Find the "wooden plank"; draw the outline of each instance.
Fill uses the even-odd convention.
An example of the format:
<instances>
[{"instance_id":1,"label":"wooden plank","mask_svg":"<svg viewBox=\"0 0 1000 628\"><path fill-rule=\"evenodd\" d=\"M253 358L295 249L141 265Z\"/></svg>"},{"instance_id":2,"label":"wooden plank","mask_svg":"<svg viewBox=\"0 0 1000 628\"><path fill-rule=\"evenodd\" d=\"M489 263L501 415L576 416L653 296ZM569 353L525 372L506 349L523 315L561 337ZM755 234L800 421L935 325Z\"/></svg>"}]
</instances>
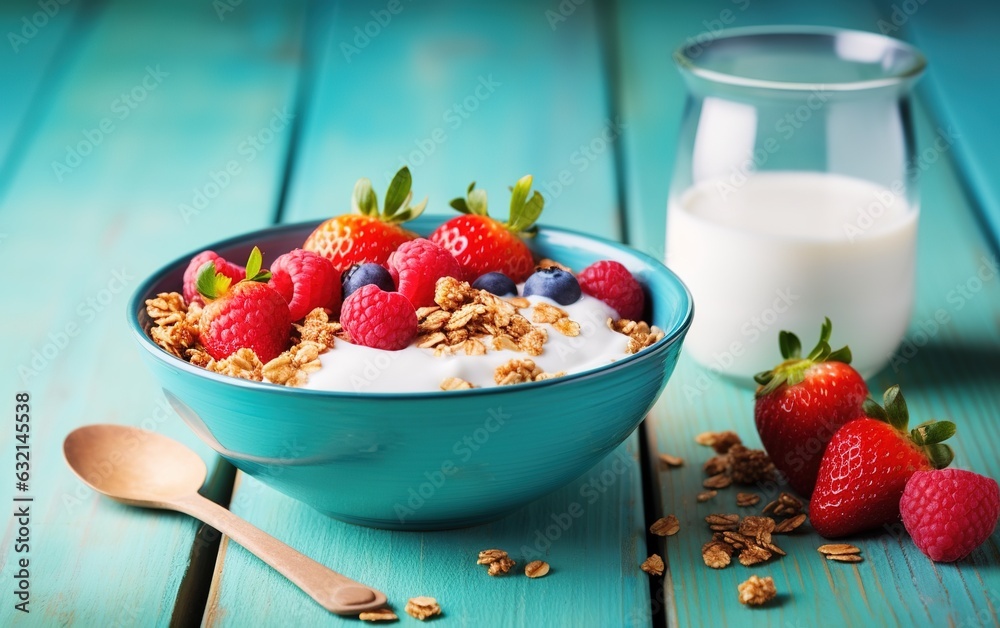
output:
<instances>
[{"instance_id":1,"label":"wooden plank","mask_svg":"<svg viewBox=\"0 0 1000 628\"><path fill-rule=\"evenodd\" d=\"M542 7L523 4L471 8L403 3L403 10L349 63L339 47L371 18L369 10L341 6L328 34L300 145L286 219L326 216L348 210L348 195L357 176L368 176L377 182L397 167L396 156L443 126L448 138L414 172L416 194L430 194L432 211L438 211L472 179L482 182L496 198L504 198L503 187L523 172L534 172L538 182L555 177L559 169L572 168L571 153L601 130L605 115L593 6L582 5L552 32ZM421 594L437 597L444 610L441 625L649 625L648 579L637 567L646 556L640 474L636 459L637 438L633 438L573 484L493 524L449 532L409 533L368 529L335 521L244 476L232 503L235 512L321 562L385 591L401 616L407 599ZM329 615L282 578L231 542L227 547L206 620L207 625L343 625L351 621ZM613 234L615 226L613 163L608 149L546 209L545 222ZM479 550L503 547L523 566L530 559L543 558L553 566L550 575L536 582L522 576L492 579L474 564ZM442 115L473 92L481 75L503 83L459 128L450 129ZM264 600L253 592L270 591Z\"/></svg>"},{"instance_id":2,"label":"wooden plank","mask_svg":"<svg viewBox=\"0 0 1000 628\"><path fill-rule=\"evenodd\" d=\"M240 143L270 124L275 110L293 106L302 3L240 8L221 22L209 2L189 1L156 6L114 1L105 6L79 48L60 61L68 70L8 188L0 215L0 254L8 273L9 290L2 316L5 330L0 351L6 358L2 397L12 403L14 389L31 392L33 416L31 615L18 614L8 602L0 609L0 623L106 625L167 624L187 568L197 523L183 516L133 510L96 496L71 475L60 454L63 436L77 425L96 422L125 423L155 429L193 446L210 464L216 457L168 410L158 388L142 366L123 317L127 297L145 275L183 252L239 230L265 226L273 217L287 138L280 134L250 162L239 151ZM239 160L241 171L201 213L185 221L179 208L231 160ZM59 179L52 165L89 138L94 138L90 152ZM16 558L12 519L6 520L1 552L5 574ZM3 468L13 468L11 440L3 437Z\"/></svg>"},{"instance_id":3,"label":"wooden plank","mask_svg":"<svg viewBox=\"0 0 1000 628\"><path fill-rule=\"evenodd\" d=\"M0 192L12 174L11 170L17 160L12 153L18 145L26 145L35 127L39 112L49 101L47 90L55 88L63 76L54 60L62 46L63 54L70 53L78 42L79 31L85 30L87 20L81 14L80 2L62 4L57 0L42 4L24 0L0 5L0 31L4 40L0 47L0 85L4 86L4 97L0 102L0 116L5 122L0 128Z\"/></svg>"},{"instance_id":4,"label":"wooden plank","mask_svg":"<svg viewBox=\"0 0 1000 628\"><path fill-rule=\"evenodd\" d=\"M954 146L954 157L960 166L959 171L970 190L985 224L992 230L994 251L1000 250L1000 183L996 178L994 165L1000 157L1000 130L987 103L992 102L1000 95L1000 67L995 63L977 61L997 58L998 52L995 35L1000 27L1000 6L987 3L965 3L947 7L934 3L894 3L881 0L875 3L879 7L881 18L878 29L895 37L905 38L919 47L929 60L927 75L923 81L921 90L939 121L951 127L960 139Z\"/></svg>"},{"instance_id":5,"label":"wooden plank","mask_svg":"<svg viewBox=\"0 0 1000 628\"><path fill-rule=\"evenodd\" d=\"M340 2L334 15L316 21L331 24L318 65L314 93L304 118L300 152L285 216L289 221L330 216L350 210L350 191L358 177L369 177L383 191L394 172L406 162L413 173L415 195L429 195L428 213L452 214L447 201L463 194L469 182L475 181L493 197L493 213L506 217L506 188L524 174L531 173L547 201L543 221L617 238L616 188L612 177L614 140L621 133L606 109L606 92L593 7L580 7L559 22L545 11L557 11L557 3L507 3L471 8L455 0L426 7L401 1L399 14L379 17L387 24L379 27L371 6Z\"/></svg>"},{"instance_id":6,"label":"wooden plank","mask_svg":"<svg viewBox=\"0 0 1000 628\"><path fill-rule=\"evenodd\" d=\"M336 521L241 474L241 481L231 507L236 513L327 566L385 592L399 616L408 599L422 594L435 597L443 608L442 625L649 625L649 601L646 575L637 569L646 552L641 499L637 494L640 483L633 439L579 480L497 522L462 530L420 533L370 529ZM237 545L228 542L206 620L208 626L268 625L351 625L355 620L330 615L285 579ZM517 562L516 573L491 579L475 561L479 550L505 548ZM539 580L526 579L521 572L527 561L542 558L553 567L549 575Z\"/></svg>"},{"instance_id":7,"label":"wooden plank","mask_svg":"<svg viewBox=\"0 0 1000 628\"><path fill-rule=\"evenodd\" d=\"M710 451L694 444L694 435L705 430L734 429L755 446L760 446L753 425L753 391L734 387L684 357L648 423L651 450L685 457L687 466L658 474L663 512L679 515L682 531L666 543L669 562L667 587L655 596L674 608L673 622L682 625L892 625L917 623L967 625L995 623L997 577L990 567L998 555L997 534L969 559L956 565L935 565L918 552L906 536L895 530L851 540L864 549L865 561L857 566L827 563L813 550L823 541L809 530L780 540L789 555L779 561L749 569L736 564L723 571L710 570L701 562L700 547L710 537L702 518L714 512L736 512L732 488L722 492L711 502L697 504L693 496L701 490L702 466ZM973 278L986 263L996 263L977 228L949 159L946 155L923 175L921 223L919 241L917 305L908 339L922 345L915 354L870 380L873 391L900 382L916 420L951 417L961 421L956 465L997 477L1000 473L991 422L1000 408L995 359L1000 342L995 320L1000 306L996 275L978 285ZM662 255L665 202L673 157L661 148L674 146L684 87L667 59L676 44L707 30L729 8L735 17L730 27L774 22L820 23L876 30L877 13L856 5L768 5L716 2L661 12L640 3L623 3L619 19L623 40L623 117L629 125L625 138L630 220L634 242L645 250ZM737 604L736 587L752 573L774 576L781 597L771 610L751 611ZM917 109L918 141L922 148L934 140L935 126L923 109ZM950 319L925 341L919 326L942 309ZM978 288L971 298L962 297L959 286L970 282ZM776 490L765 486L757 488L766 501ZM652 26L669 25L655 39Z\"/></svg>"}]
</instances>

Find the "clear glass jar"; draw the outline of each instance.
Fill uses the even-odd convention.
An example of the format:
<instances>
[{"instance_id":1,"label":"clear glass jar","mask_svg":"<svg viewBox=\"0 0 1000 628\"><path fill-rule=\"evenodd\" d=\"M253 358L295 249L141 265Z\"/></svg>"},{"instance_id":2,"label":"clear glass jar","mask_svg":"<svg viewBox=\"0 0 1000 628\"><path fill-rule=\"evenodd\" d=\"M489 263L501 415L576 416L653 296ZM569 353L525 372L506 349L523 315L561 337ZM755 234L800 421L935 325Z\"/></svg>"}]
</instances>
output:
<instances>
[{"instance_id":1,"label":"clear glass jar","mask_svg":"<svg viewBox=\"0 0 1000 628\"><path fill-rule=\"evenodd\" d=\"M797 333L808 350L816 341L824 316L832 319L834 347L850 343L856 368L867 377L886 365L905 333L913 305L917 219L919 212L909 91L926 64L915 48L882 35L834 29L801 27L767 27L727 30L710 42L687 45L673 55L689 89L668 205L666 262L691 288L697 313L684 349L707 368L744 380L780 361L777 337L781 329Z\"/></svg>"}]
</instances>

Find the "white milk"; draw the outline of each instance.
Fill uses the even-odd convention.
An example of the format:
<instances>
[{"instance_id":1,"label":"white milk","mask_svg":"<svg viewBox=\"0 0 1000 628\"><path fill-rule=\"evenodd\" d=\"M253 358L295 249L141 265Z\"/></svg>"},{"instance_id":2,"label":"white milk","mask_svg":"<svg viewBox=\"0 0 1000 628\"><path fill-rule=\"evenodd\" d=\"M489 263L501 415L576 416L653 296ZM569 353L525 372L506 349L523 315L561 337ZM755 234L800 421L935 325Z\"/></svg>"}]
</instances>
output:
<instances>
[{"instance_id":1,"label":"white milk","mask_svg":"<svg viewBox=\"0 0 1000 628\"><path fill-rule=\"evenodd\" d=\"M917 209L908 207L905 197L867 181L829 173L789 172L754 173L739 188L724 180L701 183L672 199L668 213L666 250L668 265L688 284L695 301L695 318L683 348L706 367L741 379L776 365L781 359L777 339L780 329L796 332L806 354L815 344L825 315L833 322L833 349L849 343L854 357L853 365L866 377L885 365L905 333L913 304Z\"/></svg>"}]
</instances>

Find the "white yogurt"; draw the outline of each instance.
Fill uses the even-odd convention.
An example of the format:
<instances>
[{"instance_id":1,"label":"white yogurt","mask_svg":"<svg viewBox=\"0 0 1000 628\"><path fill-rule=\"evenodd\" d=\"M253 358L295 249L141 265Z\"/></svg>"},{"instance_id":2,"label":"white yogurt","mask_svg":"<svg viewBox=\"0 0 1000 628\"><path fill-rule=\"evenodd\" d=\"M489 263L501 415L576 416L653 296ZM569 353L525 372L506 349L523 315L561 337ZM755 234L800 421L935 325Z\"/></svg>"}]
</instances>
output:
<instances>
[{"instance_id":1,"label":"white yogurt","mask_svg":"<svg viewBox=\"0 0 1000 628\"><path fill-rule=\"evenodd\" d=\"M433 350L412 346L399 351L386 351L357 345L338 339L333 348L320 356L322 369L310 374L306 389L358 392L406 392L439 391L441 382L448 377L462 378L477 387L495 387L494 372L497 367L514 358L530 359L546 373L579 372L605 365L626 356L627 337L608 328L606 322L608 318L619 319L614 309L594 297L584 295L579 301L564 307L547 298L536 296L527 297L532 307L520 309L519 313L531 321L533 305L543 302L563 308L581 327L580 335L573 337L564 336L549 324L534 323L546 330L548 337L541 355L533 356L514 350L488 350L485 355L444 355L436 357ZM483 343L490 347L490 339L486 336Z\"/></svg>"}]
</instances>

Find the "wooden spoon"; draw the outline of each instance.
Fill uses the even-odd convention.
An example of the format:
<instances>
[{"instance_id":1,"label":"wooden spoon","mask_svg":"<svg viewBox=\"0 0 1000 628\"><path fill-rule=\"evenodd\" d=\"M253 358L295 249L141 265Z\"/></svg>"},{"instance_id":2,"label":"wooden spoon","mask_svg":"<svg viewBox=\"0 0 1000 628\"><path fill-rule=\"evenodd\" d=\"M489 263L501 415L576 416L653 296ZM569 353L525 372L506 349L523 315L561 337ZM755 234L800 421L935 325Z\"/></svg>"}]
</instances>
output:
<instances>
[{"instance_id":1,"label":"wooden spoon","mask_svg":"<svg viewBox=\"0 0 1000 628\"><path fill-rule=\"evenodd\" d=\"M70 433L64 441L64 455L71 469L94 490L128 505L178 511L192 516L219 530L285 576L330 612L345 615L354 615L386 605L386 597L382 592L352 580L303 555L198 493L206 477L207 469L200 457L182 444L156 433L128 426L99 424L81 427Z\"/></svg>"}]
</instances>

